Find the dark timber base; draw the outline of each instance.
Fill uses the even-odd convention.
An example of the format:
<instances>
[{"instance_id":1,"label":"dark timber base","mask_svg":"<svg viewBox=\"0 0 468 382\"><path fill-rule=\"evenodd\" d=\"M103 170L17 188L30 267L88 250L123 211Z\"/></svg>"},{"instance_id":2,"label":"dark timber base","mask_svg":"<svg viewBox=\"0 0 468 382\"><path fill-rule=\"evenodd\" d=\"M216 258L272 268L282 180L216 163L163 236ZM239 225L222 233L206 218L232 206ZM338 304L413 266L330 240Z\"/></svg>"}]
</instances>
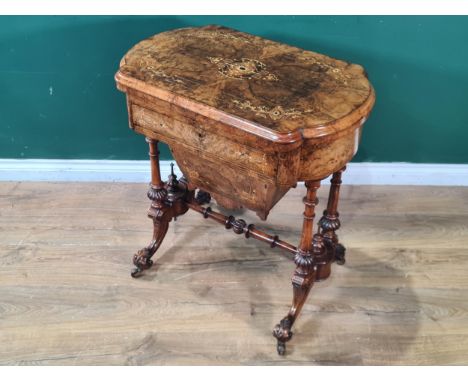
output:
<instances>
[{"instance_id":1,"label":"dark timber base","mask_svg":"<svg viewBox=\"0 0 468 382\"><path fill-rule=\"evenodd\" d=\"M189 208L202 214L204 218L210 218L239 234L268 243L272 248L277 247L283 249L292 255L296 267L292 277L293 299L291 307L288 313L273 330L273 335L277 340L277 350L280 355L285 354L286 344L292 337L292 327L300 312L315 281L323 280L329 277L331 270L331 263L345 264L345 247L339 243L336 232L340 227L339 214L337 210L342 173L345 168L333 174L327 206L318 224L318 230L314 235L313 230L315 214L315 208L318 202L316 195L320 185L320 180L305 181L307 192L303 200L305 207L303 218L303 226L299 246L297 247L255 228L254 224L248 224L242 219L224 215L201 205L209 202L211 198L209 194L200 189L195 197L195 192L183 178L179 181L172 171L167 182L163 182L160 177L159 158L157 147L158 142L147 138L150 147L151 171L152 175L148 197L152 202L147 215L153 220L153 238L149 245L136 253L133 258L135 268L131 274L134 278L140 276L142 271L149 268L153 265L152 257L159 247L167 232L170 221L187 212Z\"/></svg>"}]
</instances>

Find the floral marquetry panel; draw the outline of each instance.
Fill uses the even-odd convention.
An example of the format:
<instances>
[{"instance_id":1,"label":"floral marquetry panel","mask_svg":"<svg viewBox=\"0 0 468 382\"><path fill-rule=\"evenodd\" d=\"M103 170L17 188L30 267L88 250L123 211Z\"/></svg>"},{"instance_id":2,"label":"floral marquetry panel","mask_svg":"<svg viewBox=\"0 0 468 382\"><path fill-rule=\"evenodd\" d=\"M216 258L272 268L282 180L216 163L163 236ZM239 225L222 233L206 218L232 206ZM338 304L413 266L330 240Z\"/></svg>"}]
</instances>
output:
<instances>
[{"instance_id":1,"label":"floral marquetry panel","mask_svg":"<svg viewBox=\"0 0 468 382\"><path fill-rule=\"evenodd\" d=\"M120 85L134 88L170 102L177 97L181 101L171 103L189 105L195 110L197 105L210 109L212 114L227 115L254 126L280 136L286 134L301 135L312 138L337 133L358 122L368 114L373 102L373 90L362 67L357 65L248 34L219 26L208 26L200 28L187 28L161 33L139 43L130 50L122 60L117 78Z\"/></svg>"}]
</instances>

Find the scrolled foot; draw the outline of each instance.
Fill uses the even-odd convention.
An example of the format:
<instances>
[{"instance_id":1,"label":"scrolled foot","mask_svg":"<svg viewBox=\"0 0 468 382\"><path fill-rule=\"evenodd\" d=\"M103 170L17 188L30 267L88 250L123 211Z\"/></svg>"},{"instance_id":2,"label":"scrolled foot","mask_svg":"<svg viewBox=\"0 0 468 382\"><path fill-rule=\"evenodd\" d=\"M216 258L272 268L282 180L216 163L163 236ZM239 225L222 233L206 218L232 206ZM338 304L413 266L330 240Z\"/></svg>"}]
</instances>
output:
<instances>
[{"instance_id":1,"label":"scrolled foot","mask_svg":"<svg viewBox=\"0 0 468 382\"><path fill-rule=\"evenodd\" d=\"M291 339L293 334L291 330L292 322L287 318L283 318L280 322L273 330L273 336L278 340L277 345L277 350L279 355L284 355L286 346L285 343Z\"/></svg>"},{"instance_id":2,"label":"scrolled foot","mask_svg":"<svg viewBox=\"0 0 468 382\"><path fill-rule=\"evenodd\" d=\"M151 252L149 248L143 248L143 249L139 251L134 255L133 260L133 264L134 264L136 268L134 268L131 272L131 276L135 278L140 276L142 274L143 270L149 269L153 264L153 262L150 258L153 253Z\"/></svg>"},{"instance_id":3,"label":"scrolled foot","mask_svg":"<svg viewBox=\"0 0 468 382\"><path fill-rule=\"evenodd\" d=\"M338 243L335 247L335 262L340 265L341 265L345 264L345 255L346 249L343 245Z\"/></svg>"}]
</instances>

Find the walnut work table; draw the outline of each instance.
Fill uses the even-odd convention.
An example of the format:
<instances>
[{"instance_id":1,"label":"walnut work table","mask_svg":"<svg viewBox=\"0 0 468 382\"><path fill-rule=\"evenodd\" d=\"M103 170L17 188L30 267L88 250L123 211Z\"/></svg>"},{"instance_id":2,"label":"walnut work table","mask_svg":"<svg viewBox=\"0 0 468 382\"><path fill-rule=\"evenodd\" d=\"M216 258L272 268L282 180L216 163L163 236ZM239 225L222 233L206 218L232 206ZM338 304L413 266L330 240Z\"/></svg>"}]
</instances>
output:
<instances>
[{"instance_id":1,"label":"walnut work table","mask_svg":"<svg viewBox=\"0 0 468 382\"><path fill-rule=\"evenodd\" d=\"M207 26L199 28L184 28L158 34L138 43L123 58L115 78L119 89L126 93L130 127L147 138L151 163L151 181L148 193L151 204L148 214L153 221L154 228L152 242L134 255L134 278L153 265L152 257L161 244L171 220L191 209L248 238L258 239L281 249L293 259L296 267L292 277L293 299L289 312L273 330L279 354L285 354L285 343L293 337L291 329L314 282L329 277L332 262L344 263L345 248L338 242L336 230L341 226L337 209L342 172L357 150L362 127L374 104L375 94L361 66L219 26ZM297 247L232 216L226 216L203 206L212 196L218 204L228 209L247 208L255 212L264 221L273 206L299 181L304 181L307 191L303 201L305 205L302 233ZM173 172L166 183L160 179L158 141L167 143L184 176L178 180ZM315 234L313 227L317 199L316 194L322 180L332 174L328 203Z\"/></svg>"}]
</instances>

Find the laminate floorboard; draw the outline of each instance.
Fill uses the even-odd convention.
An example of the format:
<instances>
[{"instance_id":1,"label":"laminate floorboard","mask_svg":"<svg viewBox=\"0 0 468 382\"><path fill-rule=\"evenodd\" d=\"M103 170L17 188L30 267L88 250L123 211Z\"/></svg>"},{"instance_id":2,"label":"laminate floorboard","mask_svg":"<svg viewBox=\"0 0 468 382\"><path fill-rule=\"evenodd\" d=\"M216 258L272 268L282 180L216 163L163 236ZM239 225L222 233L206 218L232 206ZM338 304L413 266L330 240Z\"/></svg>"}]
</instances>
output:
<instances>
[{"instance_id":1,"label":"laminate floorboard","mask_svg":"<svg viewBox=\"0 0 468 382\"><path fill-rule=\"evenodd\" d=\"M343 227L337 233L347 249L347 262L343 267L334 263L330 279L315 284L294 329L294 337L287 345L287 356L278 356L271 328L286 314L292 298L291 277L295 265L279 250L252 239L247 240L192 211L172 222L165 240L155 257L156 265L137 280L130 277L131 259L136 250L148 244L152 233L152 223L147 217L146 184L2 182L0 188L0 365L277 365L455 365L468 363L468 187L343 186L339 209ZM262 222L251 212L240 212L236 215L294 244L298 242L302 221L304 186L299 186L287 194L271 212L268 221ZM324 208L328 185L319 190L318 217Z\"/></svg>"}]
</instances>

